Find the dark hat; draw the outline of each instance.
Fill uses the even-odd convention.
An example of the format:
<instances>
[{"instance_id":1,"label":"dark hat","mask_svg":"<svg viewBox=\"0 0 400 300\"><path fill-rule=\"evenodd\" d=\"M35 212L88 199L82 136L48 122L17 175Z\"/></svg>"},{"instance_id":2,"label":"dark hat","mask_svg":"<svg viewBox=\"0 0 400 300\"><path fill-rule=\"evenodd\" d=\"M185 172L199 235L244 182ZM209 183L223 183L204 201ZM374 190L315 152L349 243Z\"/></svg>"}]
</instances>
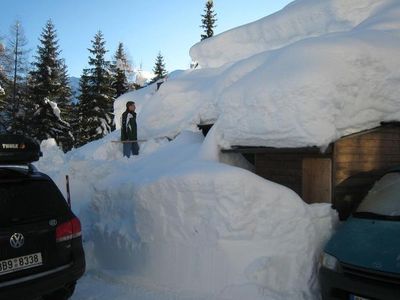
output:
<instances>
[{"instance_id":1,"label":"dark hat","mask_svg":"<svg viewBox=\"0 0 400 300\"><path fill-rule=\"evenodd\" d=\"M135 102L133 101L128 101L126 104L126 108L130 108L128 107L135 104Z\"/></svg>"}]
</instances>

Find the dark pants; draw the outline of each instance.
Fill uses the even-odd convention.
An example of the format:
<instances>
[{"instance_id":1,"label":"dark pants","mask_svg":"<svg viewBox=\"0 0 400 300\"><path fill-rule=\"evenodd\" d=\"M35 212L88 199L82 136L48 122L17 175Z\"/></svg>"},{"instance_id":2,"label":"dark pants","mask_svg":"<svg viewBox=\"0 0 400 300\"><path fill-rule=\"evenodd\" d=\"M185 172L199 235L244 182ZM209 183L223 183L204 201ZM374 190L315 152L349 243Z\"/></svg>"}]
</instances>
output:
<instances>
[{"instance_id":1,"label":"dark pants","mask_svg":"<svg viewBox=\"0 0 400 300\"><path fill-rule=\"evenodd\" d=\"M129 158L132 155L138 155L139 153L139 146L137 142L133 142L131 143L124 143L123 146L123 154L124 156Z\"/></svg>"}]
</instances>

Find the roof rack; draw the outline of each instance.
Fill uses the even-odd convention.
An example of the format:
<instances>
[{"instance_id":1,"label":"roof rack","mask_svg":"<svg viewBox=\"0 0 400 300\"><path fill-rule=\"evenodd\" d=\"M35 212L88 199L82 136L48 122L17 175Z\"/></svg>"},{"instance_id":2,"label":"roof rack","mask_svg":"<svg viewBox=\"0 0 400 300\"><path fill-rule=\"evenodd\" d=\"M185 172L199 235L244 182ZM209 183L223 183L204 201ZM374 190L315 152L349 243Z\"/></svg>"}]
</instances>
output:
<instances>
[{"instance_id":1,"label":"roof rack","mask_svg":"<svg viewBox=\"0 0 400 300\"><path fill-rule=\"evenodd\" d=\"M0 134L0 164L7 165L13 164L16 165L26 165L35 161L38 161L42 154L39 143L32 139L23 135L9 134Z\"/></svg>"}]
</instances>

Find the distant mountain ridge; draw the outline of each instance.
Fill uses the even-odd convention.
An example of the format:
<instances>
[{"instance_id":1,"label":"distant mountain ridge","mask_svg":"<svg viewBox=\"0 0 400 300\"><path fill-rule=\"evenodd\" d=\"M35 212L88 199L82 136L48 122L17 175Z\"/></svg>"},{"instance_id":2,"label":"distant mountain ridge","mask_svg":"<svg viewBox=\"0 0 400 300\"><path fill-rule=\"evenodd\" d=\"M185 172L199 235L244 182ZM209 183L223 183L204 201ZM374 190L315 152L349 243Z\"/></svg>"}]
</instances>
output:
<instances>
[{"instance_id":1,"label":"distant mountain ridge","mask_svg":"<svg viewBox=\"0 0 400 300\"><path fill-rule=\"evenodd\" d=\"M79 87L79 83L80 79L81 78L72 76L70 77L69 78L70 85L72 92L73 95L72 102L75 103L75 104L79 102L79 100L78 98L80 94Z\"/></svg>"}]
</instances>

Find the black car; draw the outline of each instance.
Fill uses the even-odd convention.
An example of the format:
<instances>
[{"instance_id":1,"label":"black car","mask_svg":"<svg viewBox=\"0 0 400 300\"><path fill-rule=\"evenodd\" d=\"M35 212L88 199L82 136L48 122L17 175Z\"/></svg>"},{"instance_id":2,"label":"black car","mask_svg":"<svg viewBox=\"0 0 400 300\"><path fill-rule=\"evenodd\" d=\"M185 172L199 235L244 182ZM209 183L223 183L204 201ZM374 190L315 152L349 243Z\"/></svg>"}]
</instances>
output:
<instances>
[{"instance_id":1,"label":"black car","mask_svg":"<svg viewBox=\"0 0 400 300\"><path fill-rule=\"evenodd\" d=\"M76 282L85 272L85 260L82 242L80 221L73 213L62 194L50 177L36 170L29 161L39 159L40 153L38 145L31 140L20 136L0 136L0 300L27 300L32 299L55 300L67 299L73 294Z\"/></svg>"}]
</instances>

